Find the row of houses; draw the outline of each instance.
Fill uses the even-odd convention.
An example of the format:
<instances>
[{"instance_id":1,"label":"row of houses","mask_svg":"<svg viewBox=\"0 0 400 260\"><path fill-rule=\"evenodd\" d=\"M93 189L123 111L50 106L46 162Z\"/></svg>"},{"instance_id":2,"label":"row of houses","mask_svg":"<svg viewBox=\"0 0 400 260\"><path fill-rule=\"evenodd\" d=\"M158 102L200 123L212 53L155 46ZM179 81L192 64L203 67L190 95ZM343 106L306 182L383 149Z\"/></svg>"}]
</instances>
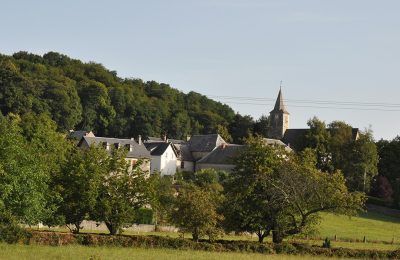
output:
<instances>
[{"instance_id":1,"label":"row of houses","mask_svg":"<svg viewBox=\"0 0 400 260\"><path fill-rule=\"evenodd\" d=\"M233 158L245 147L242 145L227 143L219 134L199 135L194 135L184 140L150 137L142 141L140 136L135 140L134 138L128 139L121 139L95 136L93 132L79 131L71 131L69 136L77 140L78 146L84 149L92 145L98 145L109 151L114 148L123 148L127 149L127 159L132 166L139 160L143 160L144 164L142 165L143 169L152 172L159 172L163 175L173 175L178 171L185 171L192 172L208 168L227 171L231 171L234 167ZM264 138L265 143L269 145L280 145L285 147L290 150L284 143L278 140Z\"/></svg>"},{"instance_id":2,"label":"row of houses","mask_svg":"<svg viewBox=\"0 0 400 260\"><path fill-rule=\"evenodd\" d=\"M70 136L79 141L77 145L83 148L88 147L93 144L101 145L106 149L125 147L128 151L127 159L133 164L138 160L145 159L146 163L142 166L147 170L153 172L157 171L164 175L173 175L178 171L187 171L192 172L207 168L211 168L219 170L231 171L235 166L232 159L245 147L243 145L231 144L227 143L219 134L199 135L194 135L184 140L179 140L162 138L150 137L143 141L139 135L138 140L130 139L123 139L100 137L96 137L92 132L80 131L72 131ZM301 141L304 140L310 129L289 129L289 119L290 115L285 106L281 88L275 103L274 109L270 113L269 138L264 138L265 145L282 146L290 152L292 148L296 150L301 150ZM359 132L358 128L352 128L352 139L357 140L359 136Z\"/></svg>"}]
</instances>

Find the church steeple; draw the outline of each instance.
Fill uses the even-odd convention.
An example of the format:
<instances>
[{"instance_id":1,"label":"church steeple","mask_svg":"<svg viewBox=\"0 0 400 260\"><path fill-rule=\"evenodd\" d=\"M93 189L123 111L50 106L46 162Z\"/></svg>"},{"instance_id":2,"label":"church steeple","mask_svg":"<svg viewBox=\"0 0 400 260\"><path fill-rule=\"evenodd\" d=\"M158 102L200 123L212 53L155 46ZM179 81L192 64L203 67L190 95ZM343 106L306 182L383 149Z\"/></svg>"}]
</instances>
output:
<instances>
[{"instance_id":1,"label":"church steeple","mask_svg":"<svg viewBox=\"0 0 400 260\"><path fill-rule=\"evenodd\" d=\"M270 120L269 137L275 139L282 139L286 131L289 127L289 113L286 109L283 98L281 86L275 104L274 108L270 113Z\"/></svg>"},{"instance_id":2,"label":"church steeple","mask_svg":"<svg viewBox=\"0 0 400 260\"><path fill-rule=\"evenodd\" d=\"M277 112L281 111L285 113L289 114L286 109L284 104L282 92L281 87L280 88L277 99L276 100L274 108L271 112Z\"/></svg>"}]
</instances>

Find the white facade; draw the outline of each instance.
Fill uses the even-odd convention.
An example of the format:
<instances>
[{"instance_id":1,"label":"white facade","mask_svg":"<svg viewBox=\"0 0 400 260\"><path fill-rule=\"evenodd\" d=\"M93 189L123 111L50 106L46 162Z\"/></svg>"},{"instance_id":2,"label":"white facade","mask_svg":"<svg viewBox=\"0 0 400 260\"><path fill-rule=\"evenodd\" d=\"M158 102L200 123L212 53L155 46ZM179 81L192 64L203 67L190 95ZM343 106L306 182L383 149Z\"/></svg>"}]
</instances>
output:
<instances>
[{"instance_id":1,"label":"white facade","mask_svg":"<svg viewBox=\"0 0 400 260\"><path fill-rule=\"evenodd\" d=\"M176 173L177 165L177 158L175 153L171 145L169 145L162 155L151 155L151 168L150 168L152 173L156 171L156 172L160 172L162 176L165 175L173 175Z\"/></svg>"}]
</instances>

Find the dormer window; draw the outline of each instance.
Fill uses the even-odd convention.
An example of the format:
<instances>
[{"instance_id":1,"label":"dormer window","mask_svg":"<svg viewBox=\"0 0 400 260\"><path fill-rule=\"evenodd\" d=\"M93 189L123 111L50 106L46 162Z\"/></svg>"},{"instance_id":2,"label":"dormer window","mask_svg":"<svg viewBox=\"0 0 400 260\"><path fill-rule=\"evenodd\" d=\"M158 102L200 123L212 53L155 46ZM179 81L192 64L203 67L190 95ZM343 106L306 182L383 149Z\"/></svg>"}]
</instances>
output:
<instances>
[{"instance_id":1,"label":"dormer window","mask_svg":"<svg viewBox=\"0 0 400 260\"><path fill-rule=\"evenodd\" d=\"M107 142L102 142L102 145L104 149L109 150L110 150L110 144Z\"/></svg>"}]
</instances>

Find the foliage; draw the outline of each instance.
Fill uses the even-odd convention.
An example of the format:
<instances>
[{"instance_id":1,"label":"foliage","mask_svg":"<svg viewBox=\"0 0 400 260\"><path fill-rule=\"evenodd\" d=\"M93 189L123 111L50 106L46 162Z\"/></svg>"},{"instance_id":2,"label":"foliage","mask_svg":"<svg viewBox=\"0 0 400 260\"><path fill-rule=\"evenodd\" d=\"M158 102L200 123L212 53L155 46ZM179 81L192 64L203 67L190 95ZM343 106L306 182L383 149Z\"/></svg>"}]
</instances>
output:
<instances>
[{"instance_id":1,"label":"foliage","mask_svg":"<svg viewBox=\"0 0 400 260\"><path fill-rule=\"evenodd\" d=\"M0 242L12 243L16 243L22 240L25 240L29 238L30 234L23 228L18 225L18 223L15 218L0 205Z\"/></svg>"},{"instance_id":2,"label":"foliage","mask_svg":"<svg viewBox=\"0 0 400 260\"><path fill-rule=\"evenodd\" d=\"M61 185L62 202L59 207L59 214L65 217L65 224L73 224L75 227L73 231L79 233L81 228L80 226L83 220L88 218L95 208L102 179L108 174L107 170L108 156L107 152L100 147L94 146L90 146L89 148L85 149L76 148L71 151L67 163L64 165L62 173L57 181L58 185Z\"/></svg>"},{"instance_id":3,"label":"foliage","mask_svg":"<svg viewBox=\"0 0 400 260\"><path fill-rule=\"evenodd\" d=\"M106 167L107 174L103 176L100 181L99 192L96 205L92 216L94 220L100 221L104 221L111 234L116 234L122 231L122 228L135 222L135 212L149 202L149 194L147 193L146 176L149 174L142 169L142 162L139 162L131 166L127 160L125 160L127 151L123 149L113 149L112 151Z\"/></svg>"},{"instance_id":4,"label":"foliage","mask_svg":"<svg viewBox=\"0 0 400 260\"><path fill-rule=\"evenodd\" d=\"M158 224L167 224L170 216L169 216L173 206L175 198L174 196L175 192L175 189L173 185L173 180L171 176L163 176L159 173L152 173L148 180L148 190L150 202L151 207L153 211L153 216L152 223L153 221L157 229Z\"/></svg>"},{"instance_id":5,"label":"foliage","mask_svg":"<svg viewBox=\"0 0 400 260\"><path fill-rule=\"evenodd\" d=\"M219 223L224 217L218 212L218 208L221 202L222 198L217 191L216 191L207 187L200 187L193 184L185 184L179 189L179 193L176 199L173 211L171 215L172 222L183 232L189 232L192 234L193 240L197 242L201 236L207 235L210 240L214 240L221 232L219 227Z\"/></svg>"},{"instance_id":6,"label":"foliage","mask_svg":"<svg viewBox=\"0 0 400 260\"><path fill-rule=\"evenodd\" d=\"M332 173L338 170L342 171L346 178L347 184L350 190L369 192L371 187L371 183L378 172L377 166L378 162L378 151L373 139L371 130L361 131L357 140L354 139L352 127L344 122L338 121L333 121L326 127L325 123L314 117L307 122L310 128L305 137L305 147L314 149L317 160L317 168L326 172Z\"/></svg>"},{"instance_id":7,"label":"foliage","mask_svg":"<svg viewBox=\"0 0 400 260\"><path fill-rule=\"evenodd\" d=\"M272 232L274 243L281 243L284 237L305 232L318 222L318 212L325 211L344 213L352 215L363 206L365 198L362 193L349 193L346 187L344 178L341 173L327 174L320 171L311 163L307 162L309 155L298 156L285 154L284 150L264 145L262 141L257 137L248 141L248 147L236 160L236 166L226 186L226 193L227 203L226 208L227 227L232 230L254 232L258 235L260 242Z\"/></svg>"},{"instance_id":8,"label":"foliage","mask_svg":"<svg viewBox=\"0 0 400 260\"><path fill-rule=\"evenodd\" d=\"M51 182L52 176L57 170L56 163L60 161L54 158L54 154L49 153L61 148L57 148L58 144L63 147L64 142L53 142L55 143L42 142L39 140L50 140L51 136L59 138L58 134L49 129L43 128L49 131L40 130L36 127L28 141L25 137L20 117L11 114L1 119L0 128L0 205L18 221L28 224L36 224L49 218L53 213L55 208L52 202L57 199L57 194L53 193L49 186ZM62 153L56 156L62 156Z\"/></svg>"},{"instance_id":9,"label":"foliage","mask_svg":"<svg viewBox=\"0 0 400 260\"><path fill-rule=\"evenodd\" d=\"M400 207L400 163L398 159L400 156L400 136L398 136L391 140L381 140L377 142L378 151L379 155L379 161L378 166L379 176L386 178L392 188L393 192L392 196L393 200L393 205L396 207ZM375 192L378 193L378 190L384 191L382 189L388 190L389 188L387 184L383 180L378 177L375 184ZM382 187L383 184L386 188ZM386 191L384 193L388 194Z\"/></svg>"},{"instance_id":10,"label":"foliage","mask_svg":"<svg viewBox=\"0 0 400 260\"><path fill-rule=\"evenodd\" d=\"M38 114L47 113L56 123L59 131L65 131L78 128L90 130L100 136L106 135L124 138L136 137L140 134L145 138L149 136L161 136L166 134L170 138L177 138L182 139L191 134L213 134L219 132L227 138L231 135L236 141L246 136L253 127L253 120L248 116L235 115L234 111L227 105L212 100L203 95L193 92L185 94L173 88L166 84L153 81L144 82L139 79L129 79L119 78L114 71L108 70L101 65L93 62L85 63L55 52L50 52L41 56L19 51L11 56L0 55L0 110L2 114L14 113L21 115L30 112Z\"/></svg>"}]
</instances>

